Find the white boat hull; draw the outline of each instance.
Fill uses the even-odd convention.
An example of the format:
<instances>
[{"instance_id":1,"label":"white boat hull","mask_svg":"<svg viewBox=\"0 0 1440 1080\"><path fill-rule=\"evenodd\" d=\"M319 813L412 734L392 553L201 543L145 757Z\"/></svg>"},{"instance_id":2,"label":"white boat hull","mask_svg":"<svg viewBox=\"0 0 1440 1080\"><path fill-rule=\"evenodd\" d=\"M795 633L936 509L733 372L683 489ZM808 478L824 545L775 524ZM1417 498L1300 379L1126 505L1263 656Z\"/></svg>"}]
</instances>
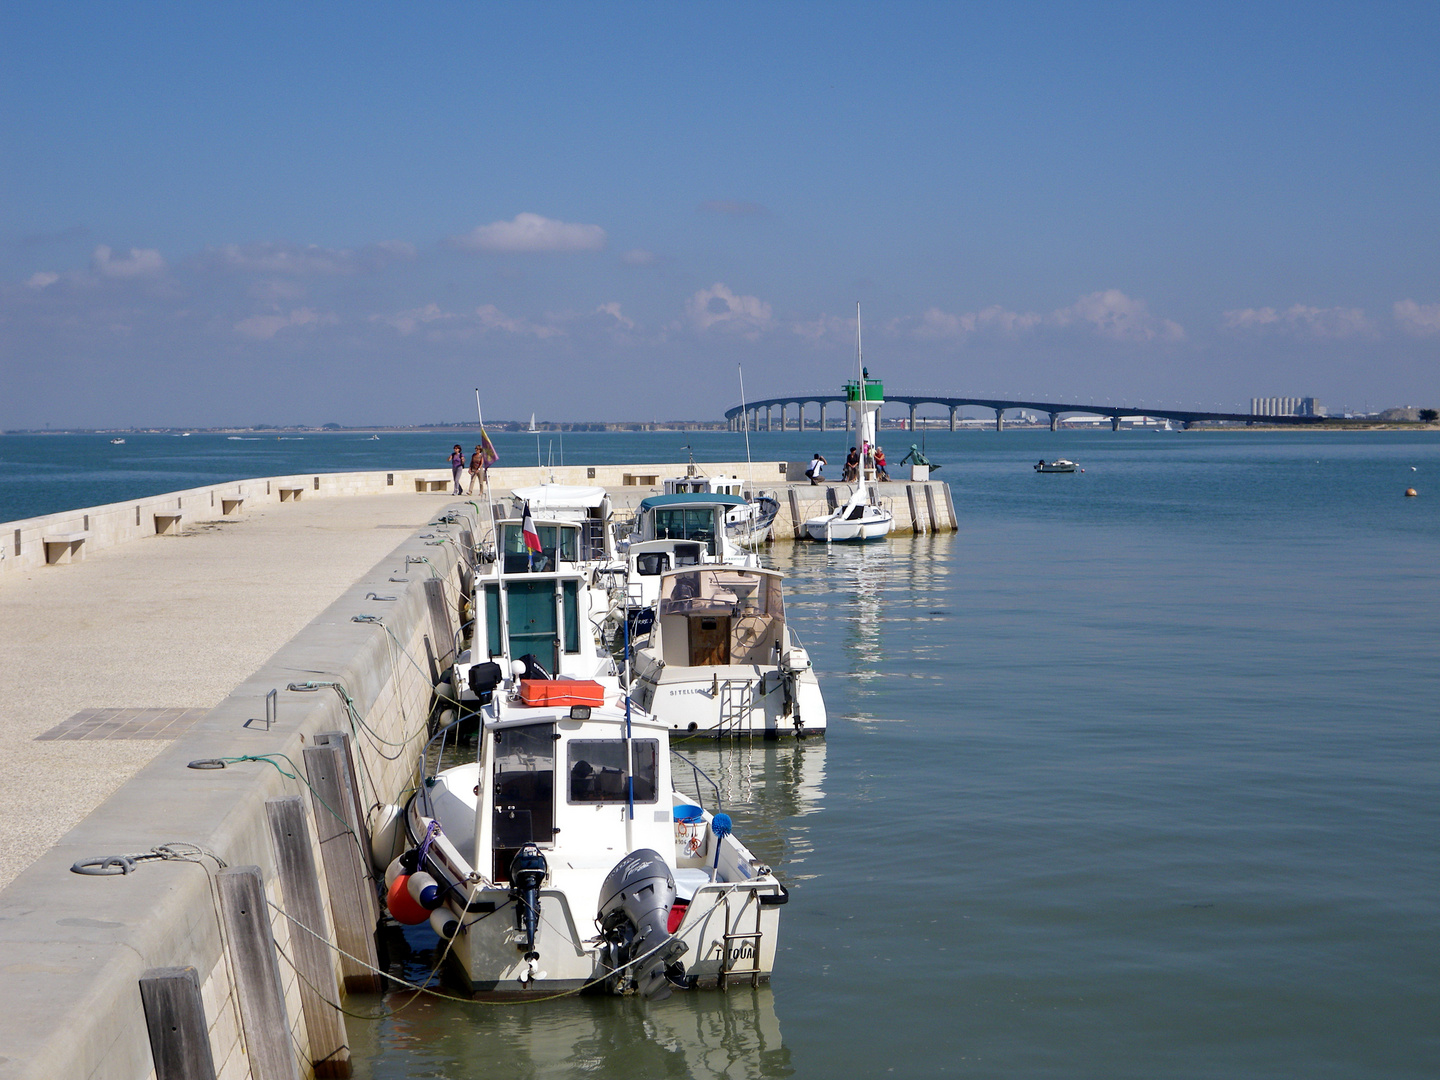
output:
<instances>
[{"instance_id":1,"label":"white boat hull","mask_svg":"<svg viewBox=\"0 0 1440 1080\"><path fill-rule=\"evenodd\" d=\"M882 539L888 536L893 524L893 515L881 510L878 515L856 520L840 520L833 516L806 520L805 525L806 534L813 540L831 542L844 542Z\"/></svg>"},{"instance_id":2,"label":"white boat hull","mask_svg":"<svg viewBox=\"0 0 1440 1080\"><path fill-rule=\"evenodd\" d=\"M808 669L788 676L777 667L738 665L693 668L658 664L647 648L636 653L636 701L670 729L675 737L752 737L775 738L824 734L827 718L823 696L814 671Z\"/></svg>"}]
</instances>

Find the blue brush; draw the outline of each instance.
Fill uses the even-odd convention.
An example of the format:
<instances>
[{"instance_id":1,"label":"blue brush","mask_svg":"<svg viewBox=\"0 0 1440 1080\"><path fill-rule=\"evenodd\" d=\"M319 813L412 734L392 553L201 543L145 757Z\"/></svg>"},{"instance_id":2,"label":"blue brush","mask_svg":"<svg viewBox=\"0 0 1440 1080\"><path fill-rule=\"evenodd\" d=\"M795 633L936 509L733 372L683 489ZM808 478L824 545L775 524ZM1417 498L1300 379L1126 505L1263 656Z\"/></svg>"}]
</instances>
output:
<instances>
[{"instance_id":1,"label":"blue brush","mask_svg":"<svg viewBox=\"0 0 1440 1080\"><path fill-rule=\"evenodd\" d=\"M732 821L728 815L723 813L717 813L712 818L711 827L716 837L714 866L712 867L711 880L716 880L718 875L718 865L720 857L721 841L733 831Z\"/></svg>"}]
</instances>

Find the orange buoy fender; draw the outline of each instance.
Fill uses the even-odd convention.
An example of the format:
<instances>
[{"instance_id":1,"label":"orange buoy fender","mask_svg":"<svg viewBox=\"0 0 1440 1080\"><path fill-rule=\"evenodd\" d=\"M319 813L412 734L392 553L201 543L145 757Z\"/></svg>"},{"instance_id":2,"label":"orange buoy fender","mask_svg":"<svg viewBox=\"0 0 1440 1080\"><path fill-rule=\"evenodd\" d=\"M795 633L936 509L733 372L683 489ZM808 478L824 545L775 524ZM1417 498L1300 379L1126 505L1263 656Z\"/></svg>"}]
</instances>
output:
<instances>
[{"instance_id":1,"label":"orange buoy fender","mask_svg":"<svg viewBox=\"0 0 1440 1080\"><path fill-rule=\"evenodd\" d=\"M1405 492L1405 497L1415 497L1419 494L1416 489L1412 487L1413 488L1407 488Z\"/></svg>"},{"instance_id":2,"label":"orange buoy fender","mask_svg":"<svg viewBox=\"0 0 1440 1080\"><path fill-rule=\"evenodd\" d=\"M392 916L397 922L407 925L416 925L429 920L431 912L416 901L411 895L409 889L410 875L402 875L396 877L387 891L387 906Z\"/></svg>"}]
</instances>

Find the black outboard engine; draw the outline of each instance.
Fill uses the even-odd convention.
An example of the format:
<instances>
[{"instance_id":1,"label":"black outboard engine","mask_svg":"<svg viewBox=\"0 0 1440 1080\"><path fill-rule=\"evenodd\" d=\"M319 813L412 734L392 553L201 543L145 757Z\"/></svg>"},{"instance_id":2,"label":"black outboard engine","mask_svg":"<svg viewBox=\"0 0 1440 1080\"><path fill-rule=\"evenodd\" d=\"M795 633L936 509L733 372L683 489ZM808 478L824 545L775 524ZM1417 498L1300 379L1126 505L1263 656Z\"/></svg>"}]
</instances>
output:
<instances>
[{"instance_id":1,"label":"black outboard engine","mask_svg":"<svg viewBox=\"0 0 1440 1080\"><path fill-rule=\"evenodd\" d=\"M613 975L609 986L621 993L632 987L644 997L660 1000L670 995L665 969L685 953L688 946L668 933L667 922L676 894L673 875L661 855L652 849L639 849L623 858L608 874L601 888L598 917L606 943L606 958Z\"/></svg>"},{"instance_id":2,"label":"black outboard engine","mask_svg":"<svg viewBox=\"0 0 1440 1080\"><path fill-rule=\"evenodd\" d=\"M523 931L524 937L516 946L525 952L524 958L529 964L529 972L534 974L539 955L534 948L540 904L538 893L541 885L548 872L548 863L536 844L527 843L519 849L511 863L511 894L516 902L517 929Z\"/></svg>"},{"instance_id":3,"label":"black outboard engine","mask_svg":"<svg viewBox=\"0 0 1440 1080\"><path fill-rule=\"evenodd\" d=\"M532 653L528 653L519 657L516 662L524 666L519 678L529 680L548 680L553 678L552 674L545 669L541 664L538 657Z\"/></svg>"}]
</instances>

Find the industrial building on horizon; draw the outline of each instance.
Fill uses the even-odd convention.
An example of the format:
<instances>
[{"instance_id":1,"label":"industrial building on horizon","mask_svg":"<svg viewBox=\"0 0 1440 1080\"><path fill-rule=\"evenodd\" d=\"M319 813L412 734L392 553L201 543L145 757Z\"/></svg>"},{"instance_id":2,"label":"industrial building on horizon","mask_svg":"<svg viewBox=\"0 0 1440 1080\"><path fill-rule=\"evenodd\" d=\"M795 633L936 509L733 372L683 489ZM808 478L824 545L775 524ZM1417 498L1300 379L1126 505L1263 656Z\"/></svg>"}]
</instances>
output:
<instances>
[{"instance_id":1,"label":"industrial building on horizon","mask_svg":"<svg viewBox=\"0 0 1440 1080\"><path fill-rule=\"evenodd\" d=\"M1251 414L1258 416L1299 416L1322 417L1328 415L1326 410L1314 397L1268 397L1268 398L1251 398Z\"/></svg>"}]
</instances>

